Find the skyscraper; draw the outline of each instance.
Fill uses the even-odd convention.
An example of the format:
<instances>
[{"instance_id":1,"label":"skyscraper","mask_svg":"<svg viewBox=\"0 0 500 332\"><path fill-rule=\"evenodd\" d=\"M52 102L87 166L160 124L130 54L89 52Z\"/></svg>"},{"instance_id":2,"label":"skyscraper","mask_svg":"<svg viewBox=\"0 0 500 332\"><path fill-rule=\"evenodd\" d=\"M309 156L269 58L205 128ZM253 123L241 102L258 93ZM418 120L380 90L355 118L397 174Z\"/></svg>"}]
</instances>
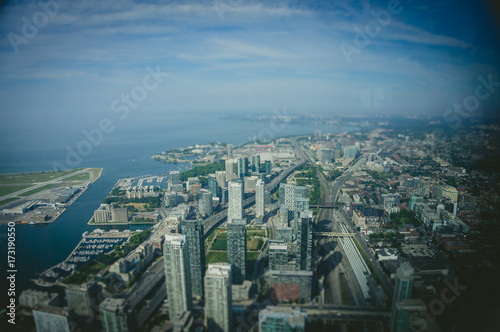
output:
<instances>
[{"instance_id":1,"label":"skyscraper","mask_svg":"<svg viewBox=\"0 0 500 332\"><path fill-rule=\"evenodd\" d=\"M245 279L246 273L246 221L241 219L233 219L227 226L227 237L228 263L231 264L233 280L233 284L242 284Z\"/></svg>"},{"instance_id":2,"label":"skyscraper","mask_svg":"<svg viewBox=\"0 0 500 332\"><path fill-rule=\"evenodd\" d=\"M297 186L294 190L293 216L294 219L297 220L300 212L303 211L309 210L309 204L308 191L307 187L303 186Z\"/></svg>"},{"instance_id":3,"label":"skyscraper","mask_svg":"<svg viewBox=\"0 0 500 332\"><path fill-rule=\"evenodd\" d=\"M165 280L167 291L167 297L170 309L170 320L174 320L175 316L185 311L190 311L192 307L192 302L190 272L188 250L186 242L186 236L181 234L165 234L164 252Z\"/></svg>"},{"instance_id":4,"label":"skyscraper","mask_svg":"<svg viewBox=\"0 0 500 332\"><path fill-rule=\"evenodd\" d=\"M232 180L235 176L234 171L234 160L232 159L227 159L225 162L225 168L226 178L226 182L228 182Z\"/></svg>"},{"instance_id":5,"label":"skyscraper","mask_svg":"<svg viewBox=\"0 0 500 332\"><path fill-rule=\"evenodd\" d=\"M121 298L117 298L107 297L99 306L102 325L103 331L110 332L119 331L117 332L136 330L138 326L137 319L136 315L127 308L127 304L126 299Z\"/></svg>"},{"instance_id":6,"label":"skyscraper","mask_svg":"<svg viewBox=\"0 0 500 332\"><path fill-rule=\"evenodd\" d=\"M272 167L271 162L270 160L266 160L265 163L265 173L266 175L270 175L271 173Z\"/></svg>"},{"instance_id":7,"label":"skyscraper","mask_svg":"<svg viewBox=\"0 0 500 332\"><path fill-rule=\"evenodd\" d=\"M293 232L292 227L288 226L288 224L281 223L277 225L276 226L275 239L278 240L284 241L286 243L292 243L293 241Z\"/></svg>"},{"instance_id":8,"label":"skyscraper","mask_svg":"<svg viewBox=\"0 0 500 332\"><path fill-rule=\"evenodd\" d=\"M425 317L426 312L428 309L426 305L422 299L413 298L415 299L408 299L399 301L396 305L394 310L391 314L391 322L394 322L391 325L391 332L421 331L428 330L426 329L428 322Z\"/></svg>"},{"instance_id":9,"label":"skyscraper","mask_svg":"<svg viewBox=\"0 0 500 332\"><path fill-rule=\"evenodd\" d=\"M295 196L295 186L285 183L280 183L279 192L280 213L285 213L285 209L287 209L288 217L288 221L289 221L294 218Z\"/></svg>"},{"instance_id":10,"label":"skyscraper","mask_svg":"<svg viewBox=\"0 0 500 332\"><path fill-rule=\"evenodd\" d=\"M295 219L296 217L297 219L300 213L300 212L309 210L309 200L308 198L304 198L298 197L300 198L296 198L294 212Z\"/></svg>"},{"instance_id":11,"label":"skyscraper","mask_svg":"<svg viewBox=\"0 0 500 332\"><path fill-rule=\"evenodd\" d=\"M256 192L255 196L256 210L256 217L258 218L262 218L265 214L265 186L264 182L260 178L256 183Z\"/></svg>"},{"instance_id":12,"label":"skyscraper","mask_svg":"<svg viewBox=\"0 0 500 332\"><path fill-rule=\"evenodd\" d=\"M221 331L228 332L232 330L232 293L231 288L232 282L231 269L231 265L225 263L209 264L204 281L205 285L205 310L207 321L207 325L208 331Z\"/></svg>"},{"instance_id":13,"label":"skyscraper","mask_svg":"<svg viewBox=\"0 0 500 332\"><path fill-rule=\"evenodd\" d=\"M249 171L249 161L248 157L244 157L243 160L244 172L244 176L248 176L250 172Z\"/></svg>"},{"instance_id":14,"label":"skyscraper","mask_svg":"<svg viewBox=\"0 0 500 332\"><path fill-rule=\"evenodd\" d=\"M302 270L311 271L312 261L312 211L304 211L299 214L298 223L297 242L297 270Z\"/></svg>"},{"instance_id":15,"label":"skyscraper","mask_svg":"<svg viewBox=\"0 0 500 332\"><path fill-rule=\"evenodd\" d=\"M219 197L219 188L216 177L214 174L210 174L209 176L208 174L208 190L212 193L212 197Z\"/></svg>"},{"instance_id":16,"label":"skyscraper","mask_svg":"<svg viewBox=\"0 0 500 332\"><path fill-rule=\"evenodd\" d=\"M221 194L220 203L223 204L228 203L228 188L226 187L227 188L222 188L221 190Z\"/></svg>"},{"instance_id":17,"label":"skyscraper","mask_svg":"<svg viewBox=\"0 0 500 332\"><path fill-rule=\"evenodd\" d=\"M269 271L278 270L286 270L288 262L288 244L283 241L272 240L270 243L269 252Z\"/></svg>"},{"instance_id":18,"label":"skyscraper","mask_svg":"<svg viewBox=\"0 0 500 332\"><path fill-rule=\"evenodd\" d=\"M243 158L239 158L238 161L238 170L237 168L238 173L237 174L238 178L243 178L244 176L243 162Z\"/></svg>"},{"instance_id":19,"label":"skyscraper","mask_svg":"<svg viewBox=\"0 0 500 332\"><path fill-rule=\"evenodd\" d=\"M294 196L296 200L298 198L308 199L308 191L307 187L303 186L296 186L294 190L295 190Z\"/></svg>"},{"instance_id":20,"label":"skyscraper","mask_svg":"<svg viewBox=\"0 0 500 332\"><path fill-rule=\"evenodd\" d=\"M396 273L395 287L393 299L393 304L398 302L398 301L411 298L413 286L414 276L414 269L410 262L403 262L397 270Z\"/></svg>"},{"instance_id":21,"label":"skyscraper","mask_svg":"<svg viewBox=\"0 0 500 332\"><path fill-rule=\"evenodd\" d=\"M234 219L243 219L244 215L243 214L243 198L244 194L243 185L241 179L235 179L228 183L229 205L227 217L229 223Z\"/></svg>"},{"instance_id":22,"label":"skyscraper","mask_svg":"<svg viewBox=\"0 0 500 332\"><path fill-rule=\"evenodd\" d=\"M52 306L36 306L33 310L33 316L35 323L37 332L68 332L73 331L72 324L72 320L71 309L67 307L63 308Z\"/></svg>"},{"instance_id":23,"label":"skyscraper","mask_svg":"<svg viewBox=\"0 0 500 332\"><path fill-rule=\"evenodd\" d=\"M405 261L399 267L396 272L395 285L394 289L392 306L391 317L391 331L395 331L396 317L396 311L398 302L405 300L410 299L412 295L414 276L414 268L410 263Z\"/></svg>"},{"instance_id":24,"label":"skyscraper","mask_svg":"<svg viewBox=\"0 0 500 332\"><path fill-rule=\"evenodd\" d=\"M279 199L280 213L285 207L285 192L288 185L287 183L281 182L279 185Z\"/></svg>"},{"instance_id":25,"label":"skyscraper","mask_svg":"<svg viewBox=\"0 0 500 332\"><path fill-rule=\"evenodd\" d=\"M344 148L344 157L347 158L356 158L356 157L358 153L358 147L357 145L353 145L346 148Z\"/></svg>"},{"instance_id":26,"label":"skyscraper","mask_svg":"<svg viewBox=\"0 0 500 332\"><path fill-rule=\"evenodd\" d=\"M225 188L226 186L226 175L225 171L216 171L215 175L217 182L218 186L221 188ZM220 190L219 191L220 193Z\"/></svg>"},{"instance_id":27,"label":"skyscraper","mask_svg":"<svg viewBox=\"0 0 500 332\"><path fill-rule=\"evenodd\" d=\"M178 171L172 171L169 173L168 186L170 190L179 190L179 187L181 187L180 176L180 172Z\"/></svg>"},{"instance_id":28,"label":"skyscraper","mask_svg":"<svg viewBox=\"0 0 500 332\"><path fill-rule=\"evenodd\" d=\"M296 198L295 205L294 217L292 226L294 238L298 237L297 236L299 224L299 217L301 212L310 210L309 209L309 199L305 199L298 197L300 198Z\"/></svg>"},{"instance_id":29,"label":"skyscraper","mask_svg":"<svg viewBox=\"0 0 500 332\"><path fill-rule=\"evenodd\" d=\"M203 288L203 279L205 272L205 259L204 242L203 238L204 234L203 226L200 220L187 220L181 223L181 233L186 236L188 251L191 286L191 292L193 297L198 297L202 298L204 293Z\"/></svg>"},{"instance_id":30,"label":"skyscraper","mask_svg":"<svg viewBox=\"0 0 500 332\"><path fill-rule=\"evenodd\" d=\"M180 182L180 172L178 171L171 171L169 174L169 178L168 182L171 184L179 184Z\"/></svg>"},{"instance_id":31,"label":"skyscraper","mask_svg":"<svg viewBox=\"0 0 500 332\"><path fill-rule=\"evenodd\" d=\"M238 161L238 177L241 178L242 178L248 175L248 158L246 157L240 157Z\"/></svg>"},{"instance_id":32,"label":"skyscraper","mask_svg":"<svg viewBox=\"0 0 500 332\"><path fill-rule=\"evenodd\" d=\"M213 211L213 203L212 194L210 191L202 189L199 194L199 214L205 217L211 215Z\"/></svg>"},{"instance_id":33,"label":"skyscraper","mask_svg":"<svg viewBox=\"0 0 500 332\"><path fill-rule=\"evenodd\" d=\"M166 192L164 195L165 208L166 207L172 207L176 205L177 203L177 192Z\"/></svg>"},{"instance_id":34,"label":"skyscraper","mask_svg":"<svg viewBox=\"0 0 500 332\"><path fill-rule=\"evenodd\" d=\"M329 148L321 148L320 151L321 156L320 157L321 163L331 163L333 157L332 150Z\"/></svg>"},{"instance_id":35,"label":"skyscraper","mask_svg":"<svg viewBox=\"0 0 500 332\"><path fill-rule=\"evenodd\" d=\"M253 156L252 157L252 172L260 173L260 155L255 155Z\"/></svg>"},{"instance_id":36,"label":"skyscraper","mask_svg":"<svg viewBox=\"0 0 500 332\"><path fill-rule=\"evenodd\" d=\"M87 283L78 285L68 285L65 289L65 297L68 305L73 311L76 316L87 317L92 317L95 315L94 310L94 304L97 298L101 292L101 285L92 280Z\"/></svg>"},{"instance_id":37,"label":"skyscraper","mask_svg":"<svg viewBox=\"0 0 500 332\"><path fill-rule=\"evenodd\" d=\"M232 158L232 146L233 145L229 144L227 146L227 158L230 159Z\"/></svg>"}]
</instances>

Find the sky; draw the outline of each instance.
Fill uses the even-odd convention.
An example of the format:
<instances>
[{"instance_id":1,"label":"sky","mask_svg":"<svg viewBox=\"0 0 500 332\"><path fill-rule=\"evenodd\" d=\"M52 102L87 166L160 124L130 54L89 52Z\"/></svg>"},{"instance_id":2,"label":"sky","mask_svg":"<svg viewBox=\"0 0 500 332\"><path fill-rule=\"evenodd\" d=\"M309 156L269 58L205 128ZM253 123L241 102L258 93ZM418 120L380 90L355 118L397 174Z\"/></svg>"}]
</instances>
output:
<instances>
[{"instance_id":1,"label":"sky","mask_svg":"<svg viewBox=\"0 0 500 332\"><path fill-rule=\"evenodd\" d=\"M76 129L94 125L106 116L127 117L130 112L141 114L133 121L151 121L156 115L195 111L213 112L268 113L277 108L299 113L324 112L335 114L427 114L439 117L455 104L474 96L480 77L494 82L499 81L499 26L495 24L495 10L486 3L475 1L396 1L278 1L211 0L207 1L159 1L43 0L41 4L36 1L6 1L0 8L0 65L1 130L28 130L35 127L58 128L62 124ZM494 114L500 104L500 88L493 83L486 98L481 99L474 115Z\"/></svg>"}]
</instances>

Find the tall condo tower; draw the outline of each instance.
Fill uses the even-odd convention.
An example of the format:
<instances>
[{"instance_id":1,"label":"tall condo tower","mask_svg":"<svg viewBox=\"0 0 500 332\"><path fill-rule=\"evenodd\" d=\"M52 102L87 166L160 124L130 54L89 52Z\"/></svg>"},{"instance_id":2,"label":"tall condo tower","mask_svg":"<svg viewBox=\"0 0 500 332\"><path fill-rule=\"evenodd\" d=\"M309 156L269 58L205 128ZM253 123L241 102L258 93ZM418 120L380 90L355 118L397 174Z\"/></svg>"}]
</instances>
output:
<instances>
[{"instance_id":1,"label":"tall condo tower","mask_svg":"<svg viewBox=\"0 0 500 332\"><path fill-rule=\"evenodd\" d=\"M170 320L173 321L177 315L185 311L190 311L192 307L192 302L190 273L188 253L188 249L186 241L186 236L181 234L165 234L164 253L165 280L167 291L167 297L170 309Z\"/></svg>"},{"instance_id":2,"label":"tall condo tower","mask_svg":"<svg viewBox=\"0 0 500 332\"><path fill-rule=\"evenodd\" d=\"M228 259L228 263L230 263L232 268L233 282L235 284L242 284L245 279L246 271L246 253L247 249L246 244L246 221L241 219L233 219L227 226L227 237Z\"/></svg>"},{"instance_id":3,"label":"tall condo tower","mask_svg":"<svg viewBox=\"0 0 500 332\"><path fill-rule=\"evenodd\" d=\"M263 180L259 179L256 183L256 192L255 196L256 208L256 218L263 217L265 213L265 185Z\"/></svg>"},{"instance_id":4,"label":"tall condo tower","mask_svg":"<svg viewBox=\"0 0 500 332\"><path fill-rule=\"evenodd\" d=\"M244 194L243 183L240 179L235 179L228 183L228 187L229 205L227 218L229 223L234 219L243 219L244 215L243 214L243 198Z\"/></svg>"},{"instance_id":5,"label":"tall condo tower","mask_svg":"<svg viewBox=\"0 0 500 332\"><path fill-rule=\"evenodd\" d=\"M188 251L191 287L191 291L193 298L203 298L204 291L203 290L203 279L205 272L205 256L203 236L204 236L203 226L200 220L186 220L181 223L181 233L186 236Z\"/></svg>"},{"instance_id":6,"label":"tall condo tower","mask_svg":"<svg viewBox=\"0 0 500 332\"><path fill-rule=\"evenodd\" d=\"M226 263L209 264L204 281L205 283L205 311L207 322L208 331L227 332L232 331L232 295L231 288L232 282L231 277L231 265Z\"/></svg>"}]
</instances>

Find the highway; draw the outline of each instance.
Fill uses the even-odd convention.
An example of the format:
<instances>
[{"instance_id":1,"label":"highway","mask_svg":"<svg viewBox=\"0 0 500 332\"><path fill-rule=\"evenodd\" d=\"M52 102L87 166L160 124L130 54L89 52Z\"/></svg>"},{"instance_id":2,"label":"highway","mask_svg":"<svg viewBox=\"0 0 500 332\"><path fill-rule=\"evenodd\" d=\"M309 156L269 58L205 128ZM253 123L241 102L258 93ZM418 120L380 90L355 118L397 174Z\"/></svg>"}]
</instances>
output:
<instances>
[{"instance_id":1,"label":"highway","mask_svg":"<svg viewBox=\"0 0 500 332\"><path fill-rule=\"evenodd\" d=\"M205 219L202 223L204 227L204 238L207 238L213 230L214 227L224 220L227 216L227 209L224 209L224 210Z\"/></svg>"},{"instance_id":2,"label":"highway","mask_svg":"<svg viewBox=\"0 0 500 332\"><path fill-rule=\"evenodd\" d=\"M349 179L352 175L355 172L366 163L367 159L366 155L362 155L356 162L356 163L347 170L340 176L334 181L331 196L333 199L332 203L337 201L337 198L338 194L344 185Z\"/></svg>"},{"instance_id":3,"label":"highway","mask_svg":"<svg viewBox=\"0 0 500 332\"><path fill-rule=\"evenodd\" d=\"M290 166L284 170L275 178L268 184L267 183L265 189L271 193L278 187L279 183L289 176L297 168L304 164L306 160L302 152L297 150L300 159L298 163ZM216 226L220 224L227 216L227 207L226 209L205 219L202 223L204 227L204 237L206 238L209 236ZM248 198L243 201L243 207L245 208L251 205L255 202L255 195L251 195L253 196ZM295 146L295 141L291 144Z\"/></svg>"},{"instance_id":4,"label":"highway","mask_svg":"<svg viewBox=\"0 0 500 332\"><path fill-rule=\"evenodd\" d=\"M334 200L332 199L331 194L330 187L323 174L318 169L317 171L318 179L319 179L322 189L323 187L324 195L323 204L333 204ZM294 145L294 146L298 152L299 151L301 155L304 158L313 166L315 166L315 164L312 158L307 151L306 152L302 146L300 146Z\"/></svg>"},{"instance_id":5,"label":"highway","mask_svg":"<svg viewBox=\"0 0 500 332\"><path fill-rule=\"evenodd\" d=\"M141 276L134 286L130 290L126 295L126 298L131 308L135 308L143 299L155 285L162 281L165 276L164 260L163 257L157 261L152 264Z\"/></svg>"}]
</instances>

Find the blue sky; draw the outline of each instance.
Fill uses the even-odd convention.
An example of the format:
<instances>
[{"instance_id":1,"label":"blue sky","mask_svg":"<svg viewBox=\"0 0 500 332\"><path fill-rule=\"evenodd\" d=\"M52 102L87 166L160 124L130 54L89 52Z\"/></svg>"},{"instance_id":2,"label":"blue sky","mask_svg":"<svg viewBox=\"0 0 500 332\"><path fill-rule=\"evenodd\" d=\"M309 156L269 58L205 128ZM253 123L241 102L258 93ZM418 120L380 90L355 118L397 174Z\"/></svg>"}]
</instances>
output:
<instances>
[{"instance_id":1,"label":"blue sky","mask_svg":"<svg viewBox=\"0 0 500 332\"><path fill-rule=\"evenodd\" d=\"M499 35L491 8L472 1L400 1L397 14L391 14L389 23L378 27L371 12L387 11L392 1L254 1L233 0L189 1L83 1L57 0L57 13L32 36L15 47L9 38L23 36L24 17L33 24L34 16L43 20L43 9L34 1L8 1L0 10L0 94L4 126L74 123L83 126L94 123L110 112L113 101L142 83L147 66L170 73L135 109L147 118L156 114L189 110L251 112L263 113L286 106L290 112L324 111L334 114L376 113L411 114L418 113L438 115L455 103L474 93L478 75L498 77ZM369 43L347 60L340 45L355 45L356 31L364 31L368 26L373 28ZM487 100L482 101L478 113L496 108L499 104L499 92L495 91Z\"/></svg>"}]
</instances>

